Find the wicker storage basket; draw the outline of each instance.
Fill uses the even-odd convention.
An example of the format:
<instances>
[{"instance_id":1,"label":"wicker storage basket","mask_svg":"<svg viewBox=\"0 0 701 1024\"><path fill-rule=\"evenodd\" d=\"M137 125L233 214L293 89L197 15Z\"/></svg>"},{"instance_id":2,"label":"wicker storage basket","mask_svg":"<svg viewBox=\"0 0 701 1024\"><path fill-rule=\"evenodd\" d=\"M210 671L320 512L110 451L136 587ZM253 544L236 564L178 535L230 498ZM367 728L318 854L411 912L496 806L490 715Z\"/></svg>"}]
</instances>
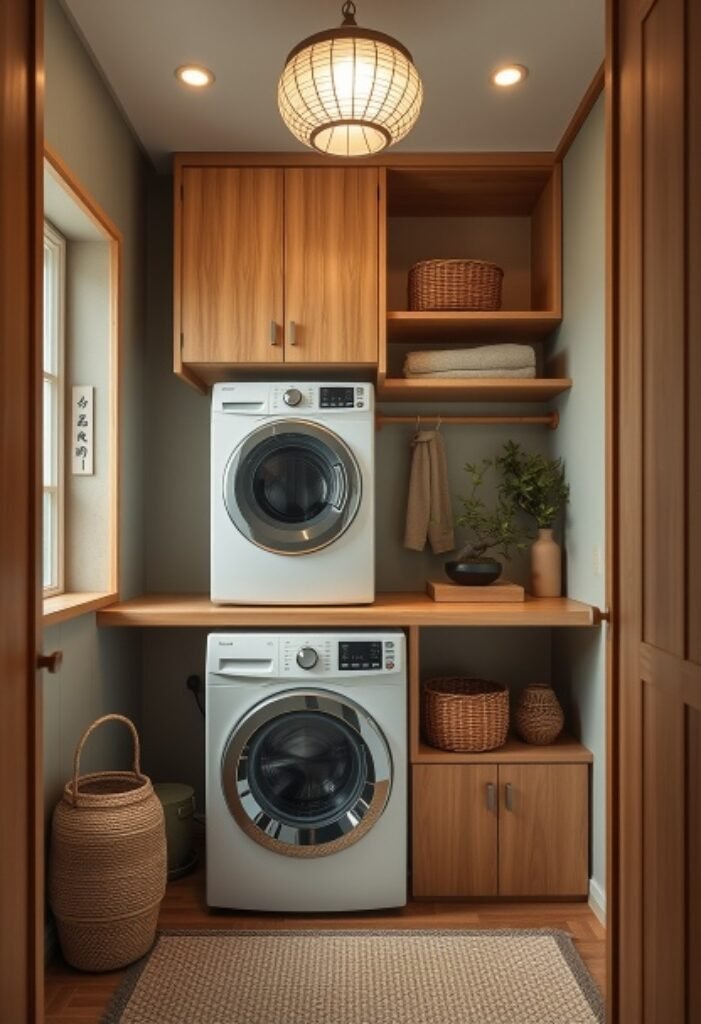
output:
<instances>
[{"instance_id":1,"label":"wicker storage basket","mask_svg":"<svg viewBox=\"0 0 701 1024\"><path fill-rule=\"evenodd\" d=\"M443 749L459 752L477 752L495 749L504 745L507 735L509 720L509 696L507 688L501 684L480 679L460 677L430 678L423 686L423 721L426 738L430 745Z\"/></svg>"},{"instance_id":2,"label":"wicker storage basket","mask_svg":"<svg viewBox=\"0 0 701 1024\"><path fill-rule=\"evenodd\" d=\"M529 744L546 745L554 742L560 734L564 725L564 713L555 693L548 684L531 684L524 689L519 697L515 714L515 728L519 735Z\"/></svg>"},{"instance_id":3,"label":"wicker storage basket","mask_svg":"<svg viewBox=\"0 0 701 1024\"><path fill-rule=\"evenodd\" d=\"M141 773L138 735L132 721L119 715L108 715L96 720L85 732L76 748L73 779L66 784L62 798L53 813L49 870L49 901L55 915L61 948L67 961L83 971L105 971L120 968L143 956L153 944L160 905L166 886L166 845L163 810L149 779ZM86 740L94 730L107 721L123 722L131 731L134 747L133 772L101 772L79 776L80 756Z\"/></svg>"},{"instance_id":4,"label":"wicker storage basket","mask_svg":"<svg viewBox=\"0 0 701 1024\"><path fill-rule=\"evenodd\" d=\"M503 270L493 263L477 260L450 259L420 261L409 270L409 308L413 311L487 311L500 309Z\"/></svg>"}]
</instances>

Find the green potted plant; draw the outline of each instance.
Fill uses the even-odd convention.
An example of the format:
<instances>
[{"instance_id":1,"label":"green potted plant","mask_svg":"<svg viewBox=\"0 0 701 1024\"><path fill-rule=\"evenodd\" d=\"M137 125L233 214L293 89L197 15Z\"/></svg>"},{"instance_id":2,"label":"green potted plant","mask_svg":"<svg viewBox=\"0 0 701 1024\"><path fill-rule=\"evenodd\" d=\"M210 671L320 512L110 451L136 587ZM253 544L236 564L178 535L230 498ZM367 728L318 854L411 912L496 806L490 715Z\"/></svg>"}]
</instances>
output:
<instances>
[{"instance_id":1,"label":"green potted plant","mask_svg":"<svg viewBox=\"0 0 701 1024\"><path fill-rule=\"evenodd\" d=\"M553 527L569 499L569 486L565 479L564 467L561 458L550 459L539 453L525 452L517 442L509 441L504 446L504 454L498 457L496 461L501 477L501 488L506 498L535 522L538 529L538 536L531 548L531 587L533 595L541 597L560 596L562 587L561 548L554 538Z\"/></svg>"},{"instance_id":2,"label":"green potted plant","mask_svg":"<svg viewBox=\"0 0 701 1024\"><path fill-rule=\"evenodd\" d=\"M487 474L497 468L497 460L484 458L480 463L466 463L465 468L473 486L468 496L460 496L462 511L456 518L457 525L469 531L470 539L459 551L455 559L445 563L446 573L453 582L463 585L485 585L495 582L502 573L502 563L495 558L487 556L487 552L493 551L508 560L511 556L511 548L522 550L526 548L529 535L516 521L517 507L498 481L495 505L490 508L482 497L481 492Z\"/></svg>"}]
</instances>

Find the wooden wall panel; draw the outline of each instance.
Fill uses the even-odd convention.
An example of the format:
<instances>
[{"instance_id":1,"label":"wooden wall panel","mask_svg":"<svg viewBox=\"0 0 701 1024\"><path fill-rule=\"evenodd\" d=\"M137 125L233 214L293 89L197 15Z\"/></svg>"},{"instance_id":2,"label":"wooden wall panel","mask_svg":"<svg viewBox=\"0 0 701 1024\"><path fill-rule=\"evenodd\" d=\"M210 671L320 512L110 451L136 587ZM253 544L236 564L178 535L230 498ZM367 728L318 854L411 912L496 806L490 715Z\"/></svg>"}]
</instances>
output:
<instances>
[{"instance_id":1,"label":"wooden wall panel","mask_svg":"<svg viewBox=\"0 0 701 1024\"><path fill-rule=\"evenodd\" d=\"M683 656L685 620L685 540L684 475L685 416L684 389L685 304L684 231L685 202L684 185L684 123L680 116L670 116L670 106L682 103L684 93L683 34L683 0L655 0L642 24L643 256L643 357L645 425L644 448L644 639L651 644Z\"/></svg>"},{"instance_id":2,"label":"wooden wall panel","mask_svg":"<svg viewBox=\"0 0 701 1024\"><path fill-rule=\"evenodd\" d=\"M686 268L688 345L687 350L687 398L688 421L687 429L688 449L687 469L688 491L688 560L687 657L694 662L701 665L701 402L698 398L701 394L701 3L695 2L687 6L687 31L689 52L698 56L689 62L687 96L687 180L686 184L687 214L688 263Z\"/></svg>"},{"instance_id":3,"label":"wooden wall panel","mask_svg":"<svg viewBox=\"0 0 701 1024\"><path fill-rule=\"evenodd\" d=\"M40 531L41 350L43 231L43 4L29 0L4 0L0 8L0 656L0 776L3 780L3 826L0 832L0 1019L9 1024L38 1024L43 1018L43 787L41 749L42 733L40 691L36 671L40 620Z\"/></svg>"},{"instance_id":4,"label":"wooden wall panel","mask_svg":"<svg viewBox=\"0 0 701 1024\"><path fill-rule=\"evenodd\" d=\"M619 0L612 4L613 160L615 167L613 317L617 380L616 525L617 557L616 616L618 654L614 748L619 782L612 848L613 890L618 898L613 917L613 982L610 1015L617 1024L697 1023L701 1016L698 963L701 956L701 691L701 548L698 525L701 508L701 318L699 305L701 161L699 114L701 101L701 9L695 0Z\"/></svg>"},{"instance_id":5,"label":"wooden wall panel","mask_svg":"<svg viewBox=\"0 0 701 1024\"><path fill-rule=\"evenodd\" d=\"M701 710L688 708L686 716L686 776L687 780L686 807L687 817L686 874L688 881L688 891L686 903L687 961L687 1014L685 1024L693 1024L701 1020L701 922Z\"/></svg>"},{"instance_id":6,"label":"wooden wall panel","mask_svg":"<svg viewBox=\"0 0 701 1024\"><path fill-rule=\"evenodd\" d=\"M658 676L656 682L644 685L644 749L643 786L645 802L643 846L644 854L644 881L643 890L644 912L644 1021L648 1024L665 1021L683 1021L683 1003L685 968L678 944L684 921L684 842L670 843L669 836L684 834L684 709L667 697L665 679Z\"/></svg>"},{"instance_id":7,"label":"wooden wall panel","mask_svg":"<svg viewBox=\"0 0 701 1024\"><path fill-rule=\"evenodd\" d=\"M642 691L640 685L640 625L642 617L642 419L641 296L642 194L640 147L640 80L641 42L636 3L631 2L611 3L613 21L609 43L612 85L612 146L614 205L612 209L614 261L612 305L616 430L616 588L617 654L615 706L617 712L610 750L616 760L618 817L609 819L615 833L608 838L613 850L617 899L613 917L618 929L612 936L611 961L612 971L609 1016L622 1024L640 1024L642 1017L642 765Z\"/></svg>"}]
</instances>

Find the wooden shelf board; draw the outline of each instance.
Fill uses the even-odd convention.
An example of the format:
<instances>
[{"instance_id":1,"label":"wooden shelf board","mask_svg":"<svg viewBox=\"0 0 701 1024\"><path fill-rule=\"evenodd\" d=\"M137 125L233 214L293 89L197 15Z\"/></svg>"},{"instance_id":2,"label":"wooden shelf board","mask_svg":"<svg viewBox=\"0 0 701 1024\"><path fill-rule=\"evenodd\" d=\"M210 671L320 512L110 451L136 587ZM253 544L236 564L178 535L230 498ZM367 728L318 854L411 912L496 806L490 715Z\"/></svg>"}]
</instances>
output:
<instances>
[{"instance_id":1,"label":"wooden shelf board","mask_svg":"<svg viewBox=\"0 0 701 1024\"><path fill-rule=\"evenodd\" d=\"M478 339L486 343L495 342L541 339L551 333L563 320L559 313L544 311L502 311L492 312L441 312L395 311L387 312L387 339L389 343L410 342L418 340L447 342L452 341L461 342Z\"/></svg>"},{"instance_id":2,"label":"wooden shelf board","mask_svg":"<svg viewBox=\"0 0 701 1024\"><path fill-rule=\"evenodd\" d=\"M378 401L431 401L543 403L572 388L572 381L567 378L503 379L491 378L469 379L438 379L424 380L397 378L386 378L378 387Z\"/></svg>"},{"instance_id":3,"label":"wooden shelf board","mask_svg":"<svg viewBox=\"0 0 701 1024\"><path fill-rule=\"evenodd\" d=\"M541 746L525 743L514 737L509 737L505 745L498 749L481 753L458 753L437 749L421 741L412 759L413 764L478 764L509 763L593 763L593 753L572 737L562 734L555 743Z\"/></svg>"},{"instance_id":4,"label":"wooden shelf board","mask_svg":"<svg viewBox=\"0 0 701 1024\"><path fill-rule=\"evenodd\" d=\"M70 592L48 597L43 599L42 618L42 625L45 627L58 624L76 617L80 615L89 613L114 603L117 594L113 592Z\"/></svg>"},{"instance_id":5,"label":"wooden shelf board","mask_svg":"<svg viewBox=\"0 0 701 1024\"><path fill-rule=\"evenodd\" d=\"M424 593L378 593L375 603L368 605L327 606L289 606L213 605L206 595L147 595L108 606L97 612L97 625L117 627L137 626L247 627L279 626L283 627L310 626L321 628L328 626L450 626L585 627L599 624L599 611L595 607L566 598L528 598L522 603L486 603L480 604L436 603Z\"/></svg>"}]
</instances>

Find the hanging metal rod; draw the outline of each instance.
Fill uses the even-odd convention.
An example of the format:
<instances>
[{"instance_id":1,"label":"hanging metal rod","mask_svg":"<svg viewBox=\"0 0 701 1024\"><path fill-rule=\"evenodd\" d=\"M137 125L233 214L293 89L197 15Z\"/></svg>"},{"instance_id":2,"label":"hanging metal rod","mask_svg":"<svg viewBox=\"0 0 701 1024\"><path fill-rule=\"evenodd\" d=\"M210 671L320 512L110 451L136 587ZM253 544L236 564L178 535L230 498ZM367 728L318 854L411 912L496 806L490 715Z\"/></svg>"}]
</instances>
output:
<instances>
[{"instance_id":1,"label":"hanging metal rod","mask_svg":"<svg viewBox=\"0 0 701 1024\"><path fill-rule=\"evenodd\" d=\"M444 424L451 425L486 425L501 424L524 425L544 425L553 430L557 428L559 421L559 411L553 411L542 415L436 415L432 416L422 415L395 415L380 413L376 413L376 426L378 430L387 425L402 424L414 425L417 429L423 426L427 428L431 426L437 427Z\"/></svg>"}]
</instances>

